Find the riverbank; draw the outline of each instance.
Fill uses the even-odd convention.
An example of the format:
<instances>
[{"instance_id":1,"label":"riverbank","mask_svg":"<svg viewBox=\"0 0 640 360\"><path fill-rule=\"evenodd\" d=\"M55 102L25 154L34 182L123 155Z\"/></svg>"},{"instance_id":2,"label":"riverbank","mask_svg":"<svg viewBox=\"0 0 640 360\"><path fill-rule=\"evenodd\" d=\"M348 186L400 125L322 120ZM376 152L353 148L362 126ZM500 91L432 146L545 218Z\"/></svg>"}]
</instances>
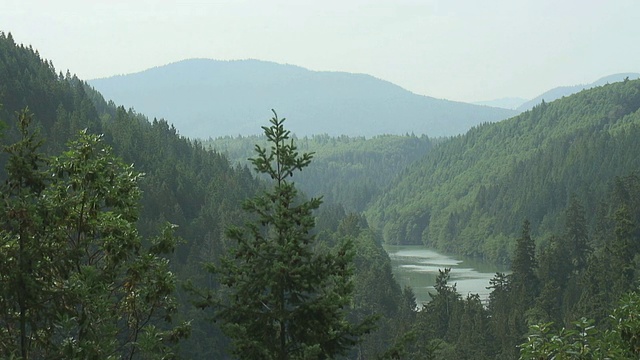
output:
<instances>
[{"instance_id":1,"label":"riverbank","mask_svg":"<svg viewBox=\"0 0 640 360\"><path fill-rule=\"evenodd\" d=\"M443 254L425 246L417 245L383 245L389 255L394 276L401 286L412 286L418 305L429 302L430 298L429 293L435 293L434 285L440 269L451 268L449 285L455 284L458 292L464 297L470 294L478 294L484 301L488 298L490 291L487 287L489 286L489 281L498 272L507 272L508 268L499 266L479 259L448 255Z\"/></svg>"}]
</instances>

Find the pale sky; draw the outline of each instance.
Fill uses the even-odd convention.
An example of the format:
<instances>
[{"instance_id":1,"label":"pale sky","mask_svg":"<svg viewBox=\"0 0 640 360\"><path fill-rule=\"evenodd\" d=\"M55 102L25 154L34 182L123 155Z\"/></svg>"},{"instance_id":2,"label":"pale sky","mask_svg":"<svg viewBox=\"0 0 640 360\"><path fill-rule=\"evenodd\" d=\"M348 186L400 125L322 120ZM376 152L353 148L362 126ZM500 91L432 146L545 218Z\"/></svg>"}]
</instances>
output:
<instances>
[{"instance_id":1,"label":"pale sky","mask_svg":"<svg viewBox=\"0 0 640 360\"><path fill-rule=\"evenodd\" d=\"M556 86L590 83L604 76L621 72L640 72L640 0L626 0L327 0L317 1L252 0L208 1L126 0L0 0L0 31L11 32L16 42L34 46L43 58L52 60L57 70L65 72L67 68L83 80L135 72L189 58L209 58L221 60L257 59L297 65L313 70L364 73L392 82L418 94L467 102L510 97L532 98Z\"/></svg>"}]
</instances>

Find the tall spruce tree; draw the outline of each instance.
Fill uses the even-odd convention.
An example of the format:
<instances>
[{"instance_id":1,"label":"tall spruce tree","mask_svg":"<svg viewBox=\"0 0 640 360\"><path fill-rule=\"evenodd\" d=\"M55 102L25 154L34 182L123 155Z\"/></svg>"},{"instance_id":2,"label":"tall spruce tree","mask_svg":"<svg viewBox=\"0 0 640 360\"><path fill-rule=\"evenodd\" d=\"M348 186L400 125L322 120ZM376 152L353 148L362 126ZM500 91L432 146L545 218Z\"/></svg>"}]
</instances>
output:
<instances>
[{"instance_id":1,"label":"tall spruce tree","mask_svg":"<svg viewBox=\"0 0 640 360\"><path fill-rule=\"evenodd\" d=\"M233 227L228 229L227 236L238 243L214 270L219 275L225 295L218 305L217 318L222 321L223 331L232 339L233 353L241 359L321 359L332 358L348 351L371 326L368 320L354 326L346 317L353 289L352 278L354 252L350 241L346 240L331 251L314 250L315 238L311 233L315 222L312 212L322 203L320 198L302 201L291 179L295 172L308 166L312 158L312 153L299 154L288 130L283 127L284 119L279 119L275 111L270 126L262 128L271 146L268 150L256 145L257 156L250 160L258 173L267 175L274 183L273 188L246 202L243 208L254 216L254 220L243 228Z\"/></svg>"},{"instance_id":2,"label":"tall spruce tree","mask_svg":"<svg viewBox=\"0 0 640 360\"><path fill-rule=\"evenodd\" d=\"M538 279L536 274L537 264L535 254L535 243L531 237L530 222L525 219L523 223L521 237L517 239L515 252L511 266L512 273L511 276L511 283L513 294L512 300L523 307L524 310L531 306L537 294L538 288Z\"/></svg>"}]
</instances>

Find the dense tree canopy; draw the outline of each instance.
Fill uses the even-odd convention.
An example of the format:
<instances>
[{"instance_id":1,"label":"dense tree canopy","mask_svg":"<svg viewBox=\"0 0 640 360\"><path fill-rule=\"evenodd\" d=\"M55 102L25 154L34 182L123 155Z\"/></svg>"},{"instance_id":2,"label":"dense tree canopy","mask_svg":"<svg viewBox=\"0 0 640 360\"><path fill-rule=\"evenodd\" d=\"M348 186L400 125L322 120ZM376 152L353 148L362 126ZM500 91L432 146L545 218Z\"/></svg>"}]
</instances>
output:
<instances>
[{"instance_id":1,"label":"dense tree canopy","mask_svg":"<svg viewBox=\"0 0 640 360\"><path fill-rule=\"evenodd\" d=\"M169 226L160 236L144 242L136 229L140 192L137 185L140 175L112 155L110 148L103 146L98 136L83 134L69 144L69 151L50 159L38 152L42 140L30 130L32 115L26 110L17 117L23 139L3 149L9 154L6 185L2 189L0 208L0 279L2 283L0 301L0 351L6 358L137 358L159 354L163 356L173 353L171 345L189 333L187 324L174 328L169 325L178 308L175 298L176 279L169 270L169 261L161 255L173 252L176 242Z\"/></svg>"},{"instance_id":2,"label":"dense tree canopy","mask_svg":"<svg viewBox=\"0 0 640 360\"><path fill-rule=\"evenodd\" d=\"M421 159L415 162L383 192L365 212L372 226L381 228L386 242L423 243L445 251L483 257L496 261L508 262L513 251L520 222L527 217L531 223L531 233L545 240L552 234L559 234L565 226L563 212L574 193L584 209L597 209L604 198L608 185L614 177L627 175L640 167L640 141L640 81L626 81L593 89L550 103L544 103L514 118L497 123L477 126L465 134L440 143ZM573 255L577 265L581 266L587 253L584 248L584 239L576 237L581 250ZM584 213L586 226L592 226L596 220L595 212Z\"/></svg>"},{"instance_id":3,"label":"dense tree canopy","mask_svg":"<svg viewBox=\"0 0 640 360\"><path fill-rule=\"evenodd\" d=\"M426 154L437 141L424 136L406 135L407 136L382 135L370 138L341 136L331 137L325 134L296 139L300 150L315 153L313 164L297 176L296 182L301 191L310 196L322 196L326 203L340 203L348 212L362 212L372 200L379 196L389 183L396 177L402 174L406 167ZM226 154L235 162L244 163L252 154L254 144L264 145L266 141L264 136L222 137L205 141L204 145Z\"/></svg>"}]
</instances>

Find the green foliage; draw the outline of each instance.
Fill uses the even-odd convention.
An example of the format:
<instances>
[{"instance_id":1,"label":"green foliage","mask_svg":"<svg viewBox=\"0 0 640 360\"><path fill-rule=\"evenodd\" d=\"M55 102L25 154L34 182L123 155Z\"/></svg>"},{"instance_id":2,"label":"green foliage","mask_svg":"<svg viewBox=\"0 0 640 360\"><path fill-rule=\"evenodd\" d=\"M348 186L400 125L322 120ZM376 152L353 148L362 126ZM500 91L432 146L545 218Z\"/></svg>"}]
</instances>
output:
<instances>
[{"instance_id":1,"label":"green foliage","mask_svg":"<svg viewBox=\"0 0 640 360\"><path fill-rule=\"evenodd\" d=\"M612 358L606 350L603 352L602 345L597 338L599 332L593 325L593 321L583 318L573 324L575 328L568 330L563 328L558 334L551 333L551 323L536 325L531 326L531 333L528 338L527 342L521 345L521 354L520 359L524 360L531 359L600 359Z\"/></svg>"},{"instance_id":2,"label":"green foliage","mask_svg":"<svg viewBox=\"0 0 640 360\"><path fill-rule=\"evenodd\" d=\"M404 136L382 135L370 138L341 136L333 137L326 135L316 135L308 137L300 138L297 142L301 150L314 153L314 162L302 173L298 174L296 183L300 190L310 196L322 196L326 203L339 203L349 212L362 212L372 199L379 195L394 178L400 175L409 164L419 159L432 148L434 141L425 136L418 137L411 135ZM228 155L234 162L243 163L250 157L255 143L264 144L267 140L262 136L250 136L246 137L230 137L218 138L204 142L204 146L209 146Z\"/></svg>"},{"instance_id":3,"label":"green foliage","mask_svg":"<svg viewBox=\"0 0 640 360\"><path fill-rule=\"evenodd\" d=\"M509 262L514 242L504 243L504 239L516 239L522 218L530 219L532 226L531 231L538 239L546 239L552 234L560 234L565 226L563 213L573 193L579 199L584 209L594 209L606 199L607 185L614 177L626 175L640 167L640 160L635 154L639 153L640 119L640 81L627 81L596 88L550 103L544 103L514 118L496 123L477 126L465 134L440 143L398 177L365 211L371 226L382 229L385 242L423 243L443 251L485 257L495 261ZM586 226L595 224L595 212L584 213ZM584 254L575 259L581 263L584 259Z\"/></svg>"},{"instance_id":4,"label":"green foliage","mask_svg":"<svg viewBox=\"0 0 640 360\"><path fill-rule=\"evenodd\" d=\"M583 270L586 266L589 255L591 251L589 244L588 233L585 212L584 208L575 195L570 197L568 208L566 212L566 218L565 233L563 237L565 240L567 251L572 267L572 272L578 272Z\"/></svg>"},{"instance_id":5,"label":"green foliage","mask_svg":"<svg viewBox=\"0 0 640 360\"><path fill-rule=\"evenodd\" d=\"M627 353L636 357L640 356L640 294L636 292L631 292L624 295L620 301L618 306L615 308L611 317L615 331L622 341L622 347Z\"/></svg>"},{"instance_id":6,"label":"green foliage","mask_svg":"<svg viewBox=\"0 0 640 360\"><path fill-rule=\"evenodd\" d=\"M529 308L537 295L538 289L537 265L535 253L535 244L530 233L530 224L528 220L524 220L522 228L522 235L516 240L516 247L512 262L511 268L512 272L511 277L511 289L512 295L511 300L522 310Z\"/></svg>"},{"instance_id":7,"label":"green foliage","mask_svg":"<svg viewBox=\"0 0 640 360\"><path fill-rule=\"evenodd\" d=\"M146 175L136 181L142 195L136 205L140 212L134 225L143 240L143 248L147 248L151 240L167 222L179 226L173 230L177 237L183 239L172 253L165 255L171 259L168 265L178 281L190 279L199 286L216 286L211 276L202 271L202 263L213 261L221 254L226 252L229 245L223 236L224 229L230 224L241 224L245 217L241 209L242 200L255 194L260 185L247 167L233 166L225 156L206 149L201 143L182 137L172 125L163 119L149 119L142 115L107 101L97 92L70 72L57 73L51 61L44 61L32 47L14 43L10 34L0 33L0 119L12 119L13 115L28 106L33 115L31 129L36 129L45 141L41 147L44 157L58 155L67 150L66 143L75 138L81 130L86 129L88 134L105 134L99 143L111 146L113 154ZM216 325L206 322L178 289L179 310L173 318L178 322L196 319L192 323L193 335L174 350L185 358L223 358L225 338ZM2 129L3 144L13 144L22 140L20 129L13 121ZM8 157L0 157L0 168L6 168ZM7 181L7 173L0 171L0 182ZM157 331L164 331L164 327L157 327Z\"/></svg>"},{"instance_id":8,"label":"green foliage","mask_svg":"<svg viewBox=\"0 0 640 360\"><path fill-rule=\"evenodd\" d=\"M161 255L173 252L176 242L170 227L145 246L135 227L140 192L137 185L140 175L112 155L109 148L101 145L99 137L82 133L62 155L49 159L37 152L42 140L29 130L31 115L25 110L18 117L22 140L4 148L9 155L6 185L2 192L0 240L0 264L2 284L0 295L0 352L4 357L35 358L135 358L155 355L172 356L171 346L188 334L188 324L172 328L171 321L177 310L174 297L175 278L169 270L169 261ZM142 347L138 344L138 338L153 333L155 340Z\"/></svg>"},{"instance_id":9,"label":"green foliage","mask_svg":"<svg viewBox=\"0 0 640 360\"><path fill-rule=\"evenodd\" d=\"M52 326L56 313L43 304L43 300L51 297L54 292L53 286L47 280L57 273L51 262L60 255L55 245L41 239L44 220L40 215L42 207L39 200L41 194L45 187L46 175L40 168L46 163L46 159L36 151L43 142L35 134L29 132L31 117L27 109L17 115L22 138L20 142L3 148L10 156L7 166L7 180L2 188L0 210L2 221L0 231L0 275L1 283L0 310L1 338L5 339L0 344L0 353L7 357L21 357L26 359L31 352L44 347L49 343L51 335L45 330Z\"/></svg>"},{"instance_id":10,"label":"green foliage","mask_svg":"<svg viewBox=\"0 0 640 360\"><path fill-rule=\"evenodd\" d=\"M1 128L7 156L0 157L2 188L0 207L0 352L2 357L117 358L127 353L135 358L171 357L176 352L186 358L225 358L229 341L203 311L188 304L186 296L178 291L179 303L173 299L176 279L190 279L195 287L207 287L212 297L233 300L233 292L202 268L203 263L235 266L244 282L259 268L277 278L283 269L293 284L307 283L302 270L328 259L338 259L316 278L329 274L331 289L341 294L324 303L311 293L290 293L336 310L343 330L377 317L377 329L361 336L357 346L344 353L348 358L419 359L514 359L526 335L525 325L539 323L531 350L558 351L556 358L638 357L637 295L624 295L638 283L640 258L640 179L638 175L640 83L633 81L610 85L537 107L510 121L473 128L468 134L435 143L423 136L382 136L369 139L320 135L298 140L302 152L316 152L312 165L309 158L283 164L289 167L285 183L248 202L248 209L269 211L244 213L239 205L263 186L243 164L235 166L222 154L197 141L186 140L166 120L152 120L110 102L70 73L60 74L32 48L15 44L11 35L0 35L0 118L7 119L18 111L18 122ZM417 312L411 290L402 291L392 277L388 257L381 246L383 236L387 242L427 243L442 249L513 263L513 274L495 274L488 303L475 296L460 297L442 276L438 281L436 301ZM246 158L259 138L216 139L214 148L235 158ZM304 246L278 246L278 229L292 225ZM294 191L299 187L305 193L339 203L317 209ZM267 309L255 302L234 314L244 320ZM299 222L282 220L287 208L270 201L284 195ZM229 225L241 225L249 218L249 226L234 229L243 241L222 236ZM241 256L220 263L219 255L242 249L241 241L247 242ZM323 348L307 342L299 357L317 355ZM331 275L340 263L349 280ZM521 219L531 219L530 227L519 237ZM365 210L372 229L362 215L345 214L344 208L358 212ZM274 339L279 322L265 328ZM193 336L176 344L189 330L190 318ZM231 325L230 332L245 333L242 326ZM248 299L265 300L268 290ZM297 152L284 141L285 154ZM142 321L155 306L149 324ZM276 170L263 160L263 171ZM302 319L319 323L320 315ZM268 160L271 148L260 148ZM185 240L176 245L173 232ZM143 178L126 163L145 173ZM20 111L28 105L35 114ZM319 219L312 225L311 211ZM296 187L289 181L295 172ZM104 133L103 139L89 134ZM313 337L326 340L325 333Z\"/></svg>"},{"instance_id":11,"label":"green foliage","mask_svg":"<svg viewBox=\"0 0 640 360\"><path fill-rule=\"evenodd\" d=\"M279 119L275 113L270 127L262 127L271 147L267 149L256 145L257 156L251 160L257 172L270 176L274 184L273 189L246 202L243 208L255 216L253 222L247 223L244 228L230 227L226 235L238 243L215 269L223 286L224 297L216 316L222 321L225 333L232 339L233 353L241 359L293 359L332 358L349 350L370 327L370 321L365 320L354 326L346 317L353 290L352 276L354 251L352 243L349 239L330 251L315 250L315 240L311 232L314 226L312 211L319 207L321 200L317 198L301 202L294 184L290 180L294 173L310 165L312 154L306 153L299 155L289 132L283 126L284 119Z\"/></svg>"},{"instance_id":12,"label":"green foliage","mask_svg":"<svg viewBox=\"0 0 640 360\"><path fill-rule=\"evenodd\" d=\"M520 360L537 359L637 359L640 354L640 295L634 291L624 295L620 300L619 304L613 311L610 317L611 330L599 331L594 325L594 320L589 320L584 317L574 322L572 328L563 328L557 332L552 330L551 323L544 323L531 326L527 341L520 345L521 351Z\"/></svg>"}]
</instances>

